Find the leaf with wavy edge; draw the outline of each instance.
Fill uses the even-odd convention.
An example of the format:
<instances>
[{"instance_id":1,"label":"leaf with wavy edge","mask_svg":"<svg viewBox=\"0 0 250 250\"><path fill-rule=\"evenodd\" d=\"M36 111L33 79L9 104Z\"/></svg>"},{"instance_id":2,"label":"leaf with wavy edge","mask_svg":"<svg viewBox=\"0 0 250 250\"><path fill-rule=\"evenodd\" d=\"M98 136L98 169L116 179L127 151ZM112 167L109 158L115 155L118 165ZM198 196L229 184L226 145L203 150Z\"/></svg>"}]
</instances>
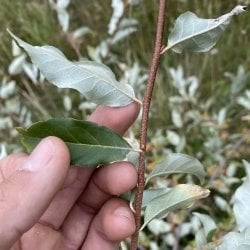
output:
<instances>
[{"instance_id":1,"label":"leaf with wavy edge","mask_svg":"<svg viewBox=\"0 0 250 250\"><path fill-rule=\"evenodd\" d=\"M144 223L141 229L141 230L152 220L156 218L160 218L164 216L164 217L170 212L179 209L187 207L193 204L194 201L198 199L204 198L208 196L210 192L208 189L205 189L197 185L189 184L179 184L174 187L169 191L164 194L160 195L156 198L150 201L146 207L144 218Z\"/></svg>"},{"instance_id":2,"label":"leaf with wavy edge","mask_svg":"<svg viewBox=\"0 0 250 250\"><path fill-rule=\"evenodd\" d=\"M34 123L28 129L16 128L21 135L21 142L30 153L38 143L44 138L48 136L55 136L61 139L65 142L69 149L71 157L71 164L83 166L95 166L115 161L119 161L125 158L127 153L134 149L119 135L104 126L100 126L92 122L76 120L71 118L54 118L46 121Z\"/></svg>"},{"instance_id":3,"label":"leaf with wavy edge","mask_svg":"<svg viewBox=\"0 0 250 250\"><path fill-rule=\"evenodd\" d=\"M13 38L29 55L33 63L37 66L48 81L60 88L71 88L76 90L85 96L88 100L101 105L105 105L113 107L122 106L126 106L134 101L141 102L135 98L134 90L130 85L119 83L110 69L102 64L92 61L85 61L74 63L68 60L61 51L54 47L50 46L33 46L25 42L9 31L8 31Z\"/></svg>"},{"instance_id":4,"label":"leaf with wavy edge","mask_svg":"<svg viewBox=\"0 0 250 250\"><path fill-rule=\"evenodd\" d=\"M179 16L176 21L174 28L169 36L168 42L168 46L161 52L162 54L166 51L170 49L177 53L180 53L184 50L194 52L205 52L209 50L214 47L219 38L222 34L230 22L232 17L246 11L247 7L246 6L238 5L229 13L223 15L215 19L205 19L197 17L193 12L187 12Z\"/></svg>"},{"instance_id":5,"label":"leaf with wavy edge","mask_svg":"<svg viewBox=\"0 0 250 250\"><path fill-rule=\"evenodd\" d=\"M171 174L184 174L182 173L194 175L202 182L204 180L205 174L204 168L202 164L195 158L191 156L179 153L171 153L166 156L165 160L156 165L156 166L153 170L148 176L146 180L146 182L150 181L151 179L155 177L160 176L166 177Z\"/></svg>"}]
</instances>

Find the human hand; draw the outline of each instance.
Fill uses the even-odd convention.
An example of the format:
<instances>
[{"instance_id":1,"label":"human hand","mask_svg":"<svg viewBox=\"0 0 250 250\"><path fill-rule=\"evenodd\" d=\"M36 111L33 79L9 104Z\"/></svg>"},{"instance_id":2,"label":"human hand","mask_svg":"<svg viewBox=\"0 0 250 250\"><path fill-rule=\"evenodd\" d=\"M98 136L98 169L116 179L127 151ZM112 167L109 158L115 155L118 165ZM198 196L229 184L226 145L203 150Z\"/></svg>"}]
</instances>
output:
<instances>
[{"instance_id":1,"label":"human hand","mask_svg":"<svg viewBox=\"0 0 250 250\"><path fill-rule=\"evenodd\" d=\"M42 140L30 155L22 154L13 154L0 160L0 250L14 249L19 250L74 250L78 249L105 250L118 249L121 240L131 235L135 229L133 214L124 200L117 198L118 195L132 189L137 183L137 174L135 168L128 162L115 163L96 169L75 167L69 168L70 155L66 146L59 138L49 137ZM133 103L125 107L119 108L98 107L96 111L91 115L90 120L97 123L108 127L121 134L125 132L137 117L139 109L137 104Z\"/></svg>"}]
</instances>

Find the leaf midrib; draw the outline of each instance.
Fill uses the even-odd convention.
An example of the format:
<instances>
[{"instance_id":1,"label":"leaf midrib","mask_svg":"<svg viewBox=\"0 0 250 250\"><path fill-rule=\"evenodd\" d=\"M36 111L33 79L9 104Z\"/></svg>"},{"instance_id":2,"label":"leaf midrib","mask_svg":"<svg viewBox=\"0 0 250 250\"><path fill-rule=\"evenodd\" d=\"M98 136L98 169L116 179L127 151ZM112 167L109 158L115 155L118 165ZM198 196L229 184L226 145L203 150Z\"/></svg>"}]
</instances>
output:
<instances>
[{"instance_id":1,"label":"leaf midrib","mask_svg":"<svg viewBox=\"0 0 250 250\"><path fill-rule=\"evenodd\" d=\"M97 74L89 70L74 64L75 63L73 63L65 57L64 58L60 58L57 56L53 55L56 59L62 62L66 62L71 64L71 67L75 67L81 71L88 74L92 75L97 78L101 79L103 81L107 84L110 85L131 99L135 101L137 101L138 100L117 87L116 85L121 85L122 87L122 84L117 81L118 80L112 80L111 82L107 80L106 79L101 77ZM43 46L38 46L43 49L43 54L46 55L50 55ZM31 46L34 48L36 48L36 46ZM114 81L117 83L115 85L114 82ZM51 59L50 61L52 61ZM67 68L66 66L65 68ZM28 51L27 52L28 54Z\"/></svg>"},{"instance_id":2,"label":"leaf midrib","mask_svg":"<svg viewBox=\"0 0 250 250\"><path fill-rule=\"evenodd\" d=\"M133 148L127 147L111 146L99 144L90 144L73 142L63 141L67 144L78 145L78 146L80 145L88 147L102 148L107 149L124 150L129 151L133 151ZM33 138L41 140L45 137L38 137L23 135L23 138Z\"/></svg>"}]
</instances>

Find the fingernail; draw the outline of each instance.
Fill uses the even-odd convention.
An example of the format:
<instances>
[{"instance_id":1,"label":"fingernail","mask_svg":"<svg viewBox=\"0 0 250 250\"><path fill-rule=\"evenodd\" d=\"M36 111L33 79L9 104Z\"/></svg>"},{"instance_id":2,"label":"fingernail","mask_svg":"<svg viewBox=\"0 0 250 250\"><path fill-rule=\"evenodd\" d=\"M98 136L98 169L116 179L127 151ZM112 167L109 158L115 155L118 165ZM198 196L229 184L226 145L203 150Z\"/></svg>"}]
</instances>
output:
<instances>
[{"instance_id":1,"label":"fingernail","mask_svg":"<svg viewBox=\"0 0 250 250\"><path fill-rule=\"evenodd\" d=\"M129 208L124 207L120 207L118 208L114 211L114 215L121 216L126 218L130 220L132 219L132 213Z\"/></svg>"},{"instance_id":2,"label":"fingernail","mask_svg":"<svg viewBox=\"0 0 250 250\"><path fill-rule=\"evenodd\" d=\"M46 166L51 159L52 157L55 153L55 147L52 142L51 139L47 138L41 141L32 152L30 156L28 158L21 170L25 170L33 172L39 171L41 169Z\"/></svg>"}]
</instances>

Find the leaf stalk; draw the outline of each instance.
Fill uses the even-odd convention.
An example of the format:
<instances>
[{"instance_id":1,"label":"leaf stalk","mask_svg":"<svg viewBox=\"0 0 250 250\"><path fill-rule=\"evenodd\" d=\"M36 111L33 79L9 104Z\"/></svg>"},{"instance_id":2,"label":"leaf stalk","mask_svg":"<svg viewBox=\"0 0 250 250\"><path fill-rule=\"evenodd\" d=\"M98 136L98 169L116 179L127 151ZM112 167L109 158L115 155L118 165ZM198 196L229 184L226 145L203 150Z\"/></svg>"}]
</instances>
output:
<instances>
[{"instance_id":1,"label":"leaf stalk","mask_svg":"<svg viewBox=\"0 0 250 250\"><path fill-rule=\"evenodd\" d=\"M162 55L166 52L172 48L172 46L166 46L165 48L164 46L160 53Z\"/></svg>"}]
</instances>

